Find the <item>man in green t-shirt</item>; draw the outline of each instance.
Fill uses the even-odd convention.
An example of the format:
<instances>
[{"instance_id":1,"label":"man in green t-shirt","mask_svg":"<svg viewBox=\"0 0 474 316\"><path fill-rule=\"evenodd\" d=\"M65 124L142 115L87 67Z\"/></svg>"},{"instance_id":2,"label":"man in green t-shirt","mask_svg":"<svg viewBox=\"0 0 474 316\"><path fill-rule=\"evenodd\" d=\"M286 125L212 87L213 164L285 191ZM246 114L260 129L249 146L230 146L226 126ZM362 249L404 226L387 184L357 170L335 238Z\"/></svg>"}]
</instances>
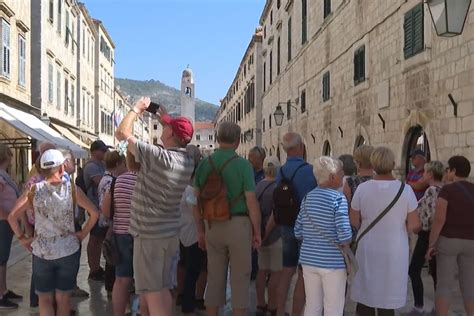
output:
<instances>
[{"instance_id":1,"label":"man in green t-shirt","mask_svg":"<svg viewBox=\"0 0 474 316\"><path fill-rule=\"evenodd\" d=\"M226 289L228 265L231 264L231 299L233 315L245 315L248 307L248 295L250 284L251 262L251 254L252 248L258 248L261 243L260 220L261 222L259 207L255 192L255 186L253 170L251 165L246 159L239 157L229 162L222 172L222 177L227 187L229 201L234 201L230 210L232 216L229 220L221 221L204 222L197 206L194 211L198 229L199 244L201 248L207 249L208 263L208 282L205 301L208 315L213 315L217 316L219 307L226 304ZM241 127L233 123L225 122L220 124L217 137L219 148L211 156L217 170L236 154L235 150L240 144ZM208 157L201 163L196 171L194 183L196 197L198 196L212 170Z\"/></svg>"}]
</instances>

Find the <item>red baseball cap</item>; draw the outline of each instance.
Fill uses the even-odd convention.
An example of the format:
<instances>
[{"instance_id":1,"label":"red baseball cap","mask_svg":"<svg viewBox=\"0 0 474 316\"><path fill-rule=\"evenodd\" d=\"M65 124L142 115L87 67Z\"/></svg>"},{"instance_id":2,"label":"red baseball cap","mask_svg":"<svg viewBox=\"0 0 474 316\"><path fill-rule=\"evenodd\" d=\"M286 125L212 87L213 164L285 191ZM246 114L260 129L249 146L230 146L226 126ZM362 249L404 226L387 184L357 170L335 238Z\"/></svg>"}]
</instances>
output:
<instances>
[{"instance_id":1,"label":"red baseball cap","mask_svg":"<svg viewBox=\"0 0 474 316\"><path fill-rule=\"evenodd\" d=\"M189 143L192 139L194 131L192 123L188 118L180 116L178 117L172 117L168 114L160 115L160 120L162 124L165 124L171 126L173 132L182 142Z\"/></svg>"}]
</instances>

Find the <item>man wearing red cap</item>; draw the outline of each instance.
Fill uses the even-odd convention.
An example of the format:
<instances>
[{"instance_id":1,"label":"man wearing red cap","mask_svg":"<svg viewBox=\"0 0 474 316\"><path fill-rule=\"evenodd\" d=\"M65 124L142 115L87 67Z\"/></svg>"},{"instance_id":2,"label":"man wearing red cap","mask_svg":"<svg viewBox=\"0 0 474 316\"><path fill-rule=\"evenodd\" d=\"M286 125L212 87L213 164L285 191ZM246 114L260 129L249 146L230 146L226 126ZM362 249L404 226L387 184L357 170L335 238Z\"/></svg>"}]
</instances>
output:
<instances>
[{"instance_id":1,"label":"man wearing red cap","mask_svg":"<svg viewBox=\"0 0 474 316\"><path fill-rule=\"evenodd\" d=\"M148 144L133 137L132 131L134 122L150 105L150 98L141 98L123 120L115 133L116 138L121 141L128 140L128 155L133 155L134 159L140 166L132 201L132 208L129 233L134 237L134 268L135 288L140 297L141 315L172 315L172 298L169 290L172 286L171 271L172 260L179 248L179 237L180 219L179 206L181 198L194 170L193 158L188 155L185 148L193 136L193 129L191 121L183 116L174 118L166 114L162 108L159 110L160 120L163 126L161 138L164 147Z\"/></svg>"}]
</instances>

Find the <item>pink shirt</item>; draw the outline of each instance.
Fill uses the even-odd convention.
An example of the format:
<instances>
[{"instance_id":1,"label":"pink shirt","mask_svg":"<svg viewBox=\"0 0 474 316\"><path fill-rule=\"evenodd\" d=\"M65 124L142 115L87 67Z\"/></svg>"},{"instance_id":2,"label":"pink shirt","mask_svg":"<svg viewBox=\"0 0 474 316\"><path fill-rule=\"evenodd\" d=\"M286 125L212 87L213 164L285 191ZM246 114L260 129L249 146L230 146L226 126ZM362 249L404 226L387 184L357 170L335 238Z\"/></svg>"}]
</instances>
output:
<instances>
[{"instance_id":1,"label":"pink shirt","mask_svg":"<svg viewBox=\"0 0 474 316\"><path fill-rule=\"evenodd\" d=\"M137 177L137 174L133 172L127 172L117 177L115 184L114 191L114 207L113 228L113 232L117 234L128 234L128 230L130 225L131 201Z\"/></svg>"}]
</instances>

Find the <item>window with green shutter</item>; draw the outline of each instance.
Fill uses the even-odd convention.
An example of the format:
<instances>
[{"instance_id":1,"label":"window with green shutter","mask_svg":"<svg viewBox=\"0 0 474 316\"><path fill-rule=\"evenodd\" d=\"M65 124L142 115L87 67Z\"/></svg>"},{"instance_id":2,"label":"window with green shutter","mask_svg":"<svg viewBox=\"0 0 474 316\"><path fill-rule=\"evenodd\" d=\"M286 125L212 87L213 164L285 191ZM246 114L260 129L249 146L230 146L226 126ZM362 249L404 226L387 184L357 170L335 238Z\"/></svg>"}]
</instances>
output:
<instances>
[{"instance_id":1,"label":"window with green shutter","mask_svg":"<svg viewBox=\"0 0 474 316\"><path fill-rule=\"evenodd\" d=\"M364 81L365 81L365 45L355 51L354 56L354 84L356 85Z\"/></svg>"},{"instance_id":2,"label":"window with green shutter","mask_svg":"<svg viewBox=\"0 0 474 316\"><path fill-rule=\"evenodd\" d=\"M404 19L404 52L405 60L423 51L424 49L424 12L423 3L420 3L412 9L405 14Z\"/></svg>"},{"instance_id":3,"label":"window with green shutter","mask_svg":"<svg viewBox=\"0 0 474 316\"><path fill-rule=\"evenodd\" d=\"M323 82L322 80L323 88L322 97L324 102L329 100L330 98L330 73L328 70L323 76Z\"/></svg>"}]
</instances>

